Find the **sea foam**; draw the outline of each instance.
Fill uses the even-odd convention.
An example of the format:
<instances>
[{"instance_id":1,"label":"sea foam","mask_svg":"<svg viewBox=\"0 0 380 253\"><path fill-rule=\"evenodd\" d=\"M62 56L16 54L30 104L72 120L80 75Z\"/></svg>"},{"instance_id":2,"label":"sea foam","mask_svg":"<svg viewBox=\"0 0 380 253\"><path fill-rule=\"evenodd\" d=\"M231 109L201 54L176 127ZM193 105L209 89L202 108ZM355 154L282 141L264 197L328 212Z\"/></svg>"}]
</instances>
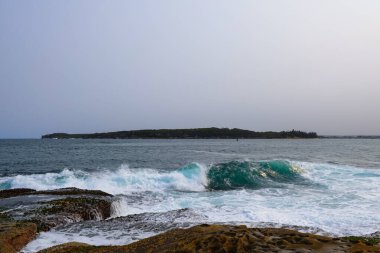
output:
<instances>
[{"instance_id":1,"label":"sea foam","mask_svg":"<svg viewBox=\"0 0 380 253\"><path fill-rule=\"evenodd\" d=\"M0 189L23 188L30 188L38 190L43 190L67 187L75 187L85 189L96 189L105 191L112 194L123 194L132 192L149 191L165 191L169 190L188 191L204 191L207 184L206 172L207 168L203 165L194 163L189 165L184 169L169 171L162 171L146 168L132 169L125 165L121 165L117 170L102 170L95 172L88 172L77 170L64 169L61 173L34 174L30 175L19 175L12 177L6 177L0 178Z\"/></svg>"},{"instance_id":2,"label":"sea foam","mask_svg":"<svg viewBox=\"0 0 380 253\"><path fill-rule=\"evenodd\" d=\"M0 189L19 188L27 187L39 190L43 190L67 187L75 187L87 189L97 189L105 191L112 194L125 194L133 192L150 191L185 191L192 192L222 190L230 190L243 188L256 189L270 187L277 187L284 183L306 183L305 178L301 175L303 170L287 161L275 160L271 161L252 162L250 161L234 161L207 166L197 163L191 163L181 168L174 170L160 170L145 168L130 168L126 165L121 165L121 167L115 170L102 170L94 172L87 172L76 170L65 169L59 173L34 174L30 175L19 175L12 177L0 178Z\"/></svg>"},{"instance_id":3,"label":"sea foam","mask_svg":"<svg viewBox=\"0 0 380 253\"><path fill-rule=\"evenodd\" d=\"M342 165L323 164L292 161L273 160L269 161L232 161L207 166L197 163L191 163L175 170L161 170L149 168L130 168L126 165L122 165L118 169L93 172L66 169L58 173L34 174L0 178L0 189L24 187L40 190L67 187L75 187L87 189L98 189L115 195L113 206L113 217L152 212L159 213L188 208L207 217L206 222L227 222L237 224L266 223L314 227L335 235L369 234L380 230L379 198L380 170L368 169Z\"/></svg>"}]
</instances>

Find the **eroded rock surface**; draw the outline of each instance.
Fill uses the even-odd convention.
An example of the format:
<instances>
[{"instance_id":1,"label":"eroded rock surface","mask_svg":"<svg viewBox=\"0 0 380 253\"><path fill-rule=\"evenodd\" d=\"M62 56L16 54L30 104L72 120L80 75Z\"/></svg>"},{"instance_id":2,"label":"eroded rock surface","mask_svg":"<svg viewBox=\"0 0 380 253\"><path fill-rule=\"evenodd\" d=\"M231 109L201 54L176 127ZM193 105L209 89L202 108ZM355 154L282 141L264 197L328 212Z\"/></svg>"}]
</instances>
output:
<instances>
[{"instance_id":1,"label":"eroded rock surface","mask_svg":"<svg viewBox=\"0 0 380 253\"><path fill-rule=\"evenodd\" d=\"M85 190L74 188L63 188L61 189L42 191L37 191L30 189L13 189L0 191L0 205L3 209L2 212L15 221L28 221L36 224L38 231L47 231L53 227L86 220L101 220L110 217L111 211L112 195L101 191Z\"/></svg>"},{"instance_id":2,"label":"eroded rock surface","mask_svg":"<svg viewBox=\"0 0 380 253\"><path fill-rule=\"evenodd\" d=\"M380 247L378 242L373 243L367 243L361 240L354 242L345 238L333 238L303 233L291 230L275 228L248 228L244 226L212 225L201 225L186 229L174 229L165 233L145 239L136 242L125 246L93 246L82 244L74 244L72 243L59 245L39 252L44 253L92 252L96 253L105 252L134 252L138 253L179 252L185 253L200 252L217 252L221 253L238 252L242 253L251 252L359 252L380 252Z\"/></svg>"},{"instance_id":3,"label":"eroded rock surface","mask_svg":"<svg viewBox=\"0 0 380 253\"><path fill-rule=\"evenodd\" d=\"M35 222L38 226L39 230L46 231L54 227L71 223L89 220L102 220L111 216L111 201L107 199L103 199L79 197L78 198L68 197L68 198L53 200L44 203L42 207L33 210L28 212L28 220Z\"/></svg>"},{"instance_id":4,"label":"eroded rock surface","mask_svg":"<svg viewBox=\"0 0 380 253\"><path fill-rule=\"evenodd\" d=\"M0 253L12 253L20 251L26 244L35 238L37 230L36 224L28 222L16 222L8 219L0 218Z\"/></svg>"}]
</instances>

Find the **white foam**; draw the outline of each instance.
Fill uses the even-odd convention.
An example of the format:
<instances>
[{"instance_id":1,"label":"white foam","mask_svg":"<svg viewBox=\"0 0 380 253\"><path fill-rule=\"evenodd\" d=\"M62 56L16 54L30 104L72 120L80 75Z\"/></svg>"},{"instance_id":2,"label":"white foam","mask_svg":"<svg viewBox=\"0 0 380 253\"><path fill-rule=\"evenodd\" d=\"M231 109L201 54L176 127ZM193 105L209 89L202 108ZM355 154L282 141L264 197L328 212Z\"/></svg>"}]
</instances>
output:
<instances>
[{"instance_id":1,"label":"white foam","mask_svg":"<svg viewBox=\"0 0 380 253\"><path fill-rule=\"evenodd\" d=\"M163 212L183 208L191 208L198 212L207 215L210 222L239 222L243 223L256 222L266 222L302 226L316 227L335 235L361 235L370 233L380 230L380 202L380 193L378 189L380 185L380 171L344 166L295 162L294 164L302 169L304 176L310 179L313 185L296 185L290 184L285 188L267 188L256 190L243 190L227 191L182 193L174 192L163 192L153 195L147 195L143 194L133 199L131 195L121 196L117 203L118 209L117 216L121 216L149 211L156 212Z\"/></svg>"},{"instance_id":2,"label":"white foam","mask_svg":"<svg viewBox=\"0 0 380 253\"><path fill-rule=\"evenodd\" d=\"M59 173L34 174L30 175L19 175L12 177L0 178L0 185L9 184L13 188L30 188L38 190L44 190L68 187L75 187L85 189L98 189L113 194L125 194L133 192L152 191L166 191L170 190L187 191L204 191L207 184L207 177L206 175L207 167L200 164L196 164L193 172L184 174L179 171L161 171L153 169L131 169L126 165L122 165L118 170L106 170L95 172L90 172L76 171L65 169Z\"/></svg>"},{"instance_id":3,"label":"white foam","mask_svg":"<svg viewBox=\"0 0 380 253\"><path fill-rule=\"evenodd\" d=\"M102 245L125 245L141 239L149 237L157 234L153 232L148 232L137 230L127 236L121 231L116 231L104 233L100 233L97 231L88 231L84 230L78 233L71 233L52 230L54 231L43 232L38 235L37 239L29 243L21 252L26 253L33 253L42 250L46 248L65 243L70 242L79 242L97 246Z\"/></svg>"},{"instance_id":4,"label":"white foam","mask_svg":"<svg viewBox=\"0 0 380 253\"><path fill-rule=\"evenodd\" d=\"M275 224L283 224L301 226L314 227L338 236L369 234L380 230L380 190L380 170L359 168L347 166L298 162L291 162L302 169L302 175L310 180L311 184L305 185L288 184L283 188L267 188L256 190L206 191L207 180L206 176L207 168L198 164L194 170L186 173L180 171L162 172L152 169L133 169L123 166L115 171L104 171L91 174L66 170L60 173L51 173L40 175L19 176L12 178L12 187L29 187L39 189L48 189L73 186L90 189L99 189L114 194L121 194L113 205L113 216L123 216L133 214L149 212L164 212L184 208L191 208L194 212L207 216L206 220L201 221L212 223L224 222L236 224L255 224L265 222ZM65 234L57 232L42 233L37 240L28 245L28 249L36 249L42 245L48 246L73 240L95 244L125 244L122 237L98 233L91 236L82 234ZM135 230L136 235L146 236L145 232Z\"/></svg>"}]
</instances>

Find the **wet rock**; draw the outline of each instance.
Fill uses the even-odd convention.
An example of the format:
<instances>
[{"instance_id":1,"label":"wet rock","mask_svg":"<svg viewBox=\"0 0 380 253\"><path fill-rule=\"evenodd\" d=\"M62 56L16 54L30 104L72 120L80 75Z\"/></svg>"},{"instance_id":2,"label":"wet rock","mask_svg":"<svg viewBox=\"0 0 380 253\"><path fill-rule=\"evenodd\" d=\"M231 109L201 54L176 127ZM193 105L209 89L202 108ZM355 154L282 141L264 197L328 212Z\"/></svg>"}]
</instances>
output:
<instances>
[{"instance_id":1,"label":"wet rock","mask_svg":"<svg viewBox=\"0 0 380 253\"><path fill-rule=\"evenodd\" d=\"M380 239L380 231L376 231L376 232L370 234L365 237L377 238Z\"/></svg>"},{"instance_id":2,"label":"wet rock","mask_svg":"<svg viewBox=\"0 0 380 253\"><path fill-rule=\"evenodd\" d=\"M32 194L32 193L36 192L36 190L25 188L16 188L18 189L14 189L0 190L0 198L7 198L17 196Z\"/></svg>"},{"instance_id":3,"label":"wet rock","mask_svg":"<svg viewBox=\"0 0 380 253\"><path fill-rule=\"evenodd\" d=\"M105 196L112 196L112 195L102 191L98 190L92 190L80 189L73 187L69 187L71 188L63 188L51 190L47 190L37 191L33 189L23 188L10 189L4 190L0 190L0 199L2 198L6 198L18 196L29 195L84 195Z\"/></svg>"},{"instance_id":4,"label":"wet rock","mask_svg":"<svg viewBox=\"0 0 380 253\"><path fill-rule=\"evenodd\" d=\"M35 222L38 226L38 231L46 231L54 227L71 223L89 220L102 220L111 216L111 200L109 199L86 198L82 197L77 198L69 197L67 198L49 201L44 203L43 206L35 210L30 211L28 220Z\"/></svg>"},{"instance_id":5,"label":"wet rock","mask_svg":"<svg viewBox=\"0 0 380 253\"><path fill-rule=\"evenodd\" d=\"M0 191L0 205L2 208L1 212L6 214L14 220L32 222L36 224L38 231L46 231L54 227L80 221L91 220L102 220L111 216L111 207L112 199L110 194L101 191L85 190L74 188L63 188L61 189L42 191L37 191L30 189L16 189Z\"/></svg>"},{"instance_id":6,"label":"wet rock","mask_svg":"<svg viewBox=\"0 0 380 253\"><path fill-rule=\"evenodd\" d=\"M333 238L303 233L291 230L276 228L248 228L244 226L212 225L199 225L186 229L174 229L164 233L123 246L97 246L64 244L40 251L42 253L95 252L93 253L108 252L127 252L143 253L148 252L152 253L159 252L180 252L184 253L199 252L217 252L221 253L236 252L244 253L249 252L351 252L380 252L380 247L375 245L367 245L360 242L355 243L343 238Z\"/></svg>"}]
</instances>

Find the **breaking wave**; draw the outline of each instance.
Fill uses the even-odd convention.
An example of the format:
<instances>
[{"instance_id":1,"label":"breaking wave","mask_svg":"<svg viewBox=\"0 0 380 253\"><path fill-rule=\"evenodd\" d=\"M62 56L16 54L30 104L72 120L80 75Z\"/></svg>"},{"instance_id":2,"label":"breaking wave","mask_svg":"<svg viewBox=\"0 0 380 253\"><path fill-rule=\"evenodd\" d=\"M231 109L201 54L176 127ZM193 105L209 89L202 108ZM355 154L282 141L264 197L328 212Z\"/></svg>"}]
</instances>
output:
<instances>
[{"instance_id":1,"label":"breaking wave","mask_svg":"<svg viewBox=\"0 0 380 253\"><path fill-rule=\"evenodd\" d=\"M272 161L258 162L252 162L246 161L242 162L238 161L233 161L226 163L217 164L210 167L207 173L208 183L207 188L211 190L228 190L240 188L244 188L255 189L279 186L279 183L303 183L307 181L301 174L303 170L287 161L277 160Z\"/></svg>"},{"instance_id":2,"label":"breaking wave","mask_svg":"<svg viewBox=\"0 0 380 253\"><path fill-rule=\"evenodd\" d=\"M276 187L285 183L303 183L307 180L302 175L302 169L287 161L278 160L255 162L247 161L234 161L207 166L197 163L192 163L176 170L138 169L130 168L126 165L122 165L118 170L106 170L95 172L88 172L65 169L59 173L34 174L30 175L19 175L12 177L0 178L0 189L6 189L26 187L41 190L52 189L66 187L75 187L87 189L99 189L114 194L121 194L130 192L153 191L190 191L194 192L220 190L230 190L242 188L253 189L272 187Z\"/></svg>"}]
</instances>

